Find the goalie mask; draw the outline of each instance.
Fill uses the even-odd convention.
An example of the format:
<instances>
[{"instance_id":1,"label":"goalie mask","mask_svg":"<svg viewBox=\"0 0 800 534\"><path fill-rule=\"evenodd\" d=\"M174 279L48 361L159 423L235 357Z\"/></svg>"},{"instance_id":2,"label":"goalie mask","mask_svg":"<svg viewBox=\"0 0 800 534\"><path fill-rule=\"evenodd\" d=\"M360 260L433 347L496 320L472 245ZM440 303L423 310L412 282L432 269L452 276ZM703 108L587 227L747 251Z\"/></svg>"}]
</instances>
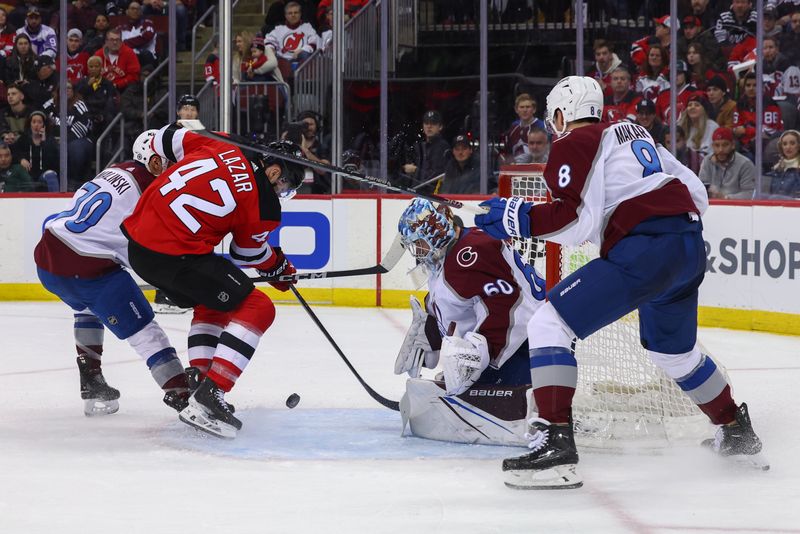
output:
<instances>
[{"instance_id":1,"label":"goalie mask","mask_svg":"<svg viewBox=\"0 0 800 534\"><path fill-rule=\"evenodd\" d=\"M270 165L277 165L281 167L281 175L273 184L276 193L281 201L285 201L290 199L295 196L297 189L302 185L305 180L311 181L313 177L310 170L301 164L284 159L277 155L273 156L269 155L265 155L257 164L265 171ZM298 158L305 158L304 154L300 146L295 143L284 140L270 143L266 146L274 152Z\"/></svg>"},{"instance_id":2,"label":"goalie mask","mask_svg":"<svg viewBox=\"0 0 800 534\"><path fill-rule=\"evenodd\" d=\"M442 205L437 206L428 200L415 198L402 214L398 224L398 229L404 247L421 263L430 268L437 268L445 256L448 247L455 238L455 228L452 212L449 207Z\"/></svg>"},{"instance_id":3,"label":"goalie mask","mask_svg":"<svg viewBox=\"0 0 800 534\"><path fill-rule=\"evenodd\" d=\"M604 99L602 90L599 84L594 78L583 76L569 76L560 80L549 93L546 100L546 123L550 130L558 136L563 135L568 123L579 120L592 118L601 120ZM563 127L560 131L555 127L556 110L561 110L563 121Z\"/></svg>"}]
</instances>

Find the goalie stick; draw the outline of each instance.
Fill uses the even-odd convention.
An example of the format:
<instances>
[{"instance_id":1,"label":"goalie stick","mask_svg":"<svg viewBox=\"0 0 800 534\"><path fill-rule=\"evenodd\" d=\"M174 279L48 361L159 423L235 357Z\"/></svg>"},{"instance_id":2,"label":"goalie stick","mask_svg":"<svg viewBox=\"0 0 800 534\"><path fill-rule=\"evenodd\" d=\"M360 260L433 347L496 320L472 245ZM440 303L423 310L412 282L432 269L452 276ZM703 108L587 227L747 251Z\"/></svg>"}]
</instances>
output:
<instances>
[{"instance_id":1,"label":"goalie stick","mask_svg":"<svg viewBox=\"0 0 800 534\"><path fill-rule=\"evenodd\" d=\"M399 402L390 400L382 396L378 393L365 382L353 366L335 341L294 285L289 285L290 288L301 305L333 347L352 373L367 392L372 398L382 405L392 410L396 411L400 411Z\"/></svg>"},{"instance_id":2,"label":"goalie stick","mask_svg":"<svg viewBox=\"0 0 800 534\"><path fill-rule=\"evenodd\" d=\"M234 134L224 134L207 130L201 122L195 119L177 121L184 127L206 137L228 143L250 151L278 158L326 172L335 173L351 179L397 192L403 193L422 198L457 209L463 209L477 213L485 213L484 209L433 194L420 193L414 189L392 184L388 179L368 175L330 164L322 163L276 151L245 137Z\"/></svg>"},{"instance_id":3,"label":"goalie stick","mask_svg":"<svg viewBox=\"0 0 800 534\"><path fill-rule=\"evenodd\" d=\"M404 254L405 250L402 245L400 235L398 234L381 262L374 266L356 269L333 271L320 271L296 273L289 275L283 275L271 278L263 276L249 277L254 282L287 282L303 280L312 280L341 277L384 274L388 272L395 267ZM157 288L148 284L138 286L143 290L152 290Z\"/></svg>"}]
</instances>

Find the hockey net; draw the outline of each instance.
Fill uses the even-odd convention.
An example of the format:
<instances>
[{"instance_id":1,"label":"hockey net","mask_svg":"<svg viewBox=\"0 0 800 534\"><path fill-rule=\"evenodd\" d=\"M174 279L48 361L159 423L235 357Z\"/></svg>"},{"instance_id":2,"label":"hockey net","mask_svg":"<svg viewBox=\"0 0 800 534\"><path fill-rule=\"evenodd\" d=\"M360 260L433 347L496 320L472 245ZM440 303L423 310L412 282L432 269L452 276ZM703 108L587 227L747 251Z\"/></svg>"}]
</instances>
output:
<instances>
[{"instance_id":1,"label":"hockey net","mask_svg":"<svg viewBox=\"0 0 800 534\"><path fill-rule=\"evenodd\" d=\"M695 439L709 435L709 421L672 380L653 364L639 340L638 312L634 311L583 340L577 340L574 353L578 362L578 381L573 406L577 442L582 446L609 449L633 447L660 448L675 442ZM545 274L548 289L599 254L599 248L587 242L574 248L534 239L512 241L519 253L540 272ZM498 192L500 196L521 196L535 203L547 202L548 194L543 177L544 165L529 164L504 167L501 172Z\"/></svg>"}]
</instances>

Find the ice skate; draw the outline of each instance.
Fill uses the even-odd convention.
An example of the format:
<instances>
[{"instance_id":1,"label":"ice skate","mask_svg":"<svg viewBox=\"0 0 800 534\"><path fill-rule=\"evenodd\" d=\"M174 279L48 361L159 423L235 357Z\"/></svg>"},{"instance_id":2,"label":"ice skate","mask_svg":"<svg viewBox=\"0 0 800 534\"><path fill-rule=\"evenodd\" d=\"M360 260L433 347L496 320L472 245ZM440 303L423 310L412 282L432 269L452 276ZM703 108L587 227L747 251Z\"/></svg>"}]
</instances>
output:
<instances>
[{"instance_id":1,"label":"ice skate","mask_svg":"<svg viewBox=\"0 0 800 534\"><path fill-rule=\"evenodd\" d=\"M766 471L770 468L769 462L760 452L763 444L753 430L746 403L742 403L735 413L735 423L731 425L723 425L718 428L715 438L705 439L702 444L721 456L728 458L737 463Z\"/></svg>"},{"instance_id":2,"label":"ice skate","mask_svg":"<svg viewBox=\"0 0 800 534\"><path fill-rule=\"evenodd\" d=\"M571 422L567 425L554 425L543 419L533 418L529 420L530 431L524 436L532 442L528 445L533 451L523 456L504 460L502 468L507 475L505 485L514 489L569 489L578 488L583 485L582 479L575 469L579 459L575 444Z\"/></svg>"},{"instance_id":3,"label":"ice skate","mask_svg":"<svg viewBox=\"0 0 800 534\"><path fill-rule=\"evenodd\" d=\"M182 314L187 312L191 308L182 308L176 305L160 290L156 288L153 306L152 306L155 313L164 314Z\"/></svg>"},{"instance_id":4,"label":"ice skate","mask_svg":"<svg viewBox=\"0 0 800 534\"><path fill-rule=\"evenodd\" d=\"M189 393L191 394L195 392L198 388L202 380L200 369L194 366L190 366L185 369L186 374L189 388ZM226 402L231 413L235 413L235 406L232 404Z\"/></svg>"},{"instance_id":5,"label":"ice skate","mask_svg":"<svg viewBox=\"0 0 800 534\"><path fill-rule=\"evenodd\" d=\"M217 386L212 380L206 378L190 398L188 406L179 413L179 420L217 437L229 439L235 438L238 430L242 428L242 423L233 415L224 399L224 391Z\"/></svg>"},{"instance_id":6,"label":"ice skate","mask_svg":"<svg viewBox=\"0 0 800 534\"><path fill-rule=\"evenodd\" d=\"M87 417L102 415L109 415L115 413L119 410L119 402L120 392L107 384L102 373L101 361L82 355L77 357L77 364L79 369L81 397L84 401L84 412Z\"/></svg>"},{"instance_id":7,"label":"ice skate","mask_svg":"<svg viewBox=\"0 0 800 534\"><path fill-rule=\"evenodd\" d=\"M189 405L190 392L183 392L179 393L174 391L167 391L163 397L163 401L166 405L180 413L183 410Z\"/></svg>"}]
</instances>

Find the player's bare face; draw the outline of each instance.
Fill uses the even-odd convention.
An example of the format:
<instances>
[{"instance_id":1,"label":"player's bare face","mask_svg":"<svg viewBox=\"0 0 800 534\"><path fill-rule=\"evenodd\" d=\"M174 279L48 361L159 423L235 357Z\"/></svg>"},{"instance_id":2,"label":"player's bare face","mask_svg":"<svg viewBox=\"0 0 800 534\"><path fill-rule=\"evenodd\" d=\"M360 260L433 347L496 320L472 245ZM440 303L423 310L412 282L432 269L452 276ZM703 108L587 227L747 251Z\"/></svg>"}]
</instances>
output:
<instances>
[{"instance_id":1,"label":"player's bare face","mask_svg":"<svg viewBox=\"0 0 800 534\"><path fill-rule=\"evenodd\" d=\"M800 138L794 134L785 134L781 140L781 151L785 159L796 159L800 154Z\"/></svg>"},{"instance_id":2,"label":"player's bare face","mask_svg":"<svg viewBox=\"0 0 800 534\"><path fill-rule=\"evenodd\" d=\"M518 116L521 121L526 123L531 121L533 117L535 112L535 108L532 101L527 100L523 100L518 104L516 108L516 112Z\"/></svg>"},{"instance_id":3,"label":"player's bare face","mask_svg":"<svg viewBox=\"0 0 800 534\"><path fill-rule=\"evenodd\" d=\"M301 16L301 11L300 7L296 6L292 6L285 10L285 18L288 25L294 25L300 22Z\"/></svg>"}]
</instances>

